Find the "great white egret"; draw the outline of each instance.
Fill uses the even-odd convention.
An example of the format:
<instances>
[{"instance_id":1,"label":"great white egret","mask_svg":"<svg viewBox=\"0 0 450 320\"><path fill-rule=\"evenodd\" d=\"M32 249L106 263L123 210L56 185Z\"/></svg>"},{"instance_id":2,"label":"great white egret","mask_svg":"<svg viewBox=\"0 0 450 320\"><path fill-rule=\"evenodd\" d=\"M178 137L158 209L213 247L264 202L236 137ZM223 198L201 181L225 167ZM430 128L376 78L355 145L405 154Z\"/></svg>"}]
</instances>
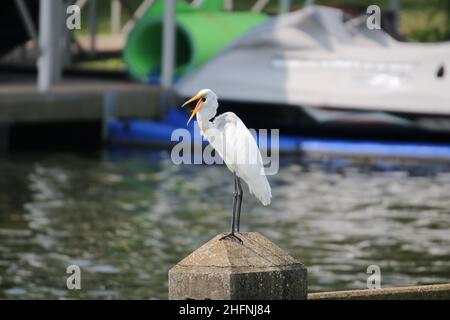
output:
<instances>
[{"instance_id":1,"label":"great white egret","mask_svg":"<svg viewBox=\"0 0 450 320\"><path fill-rule=\"evenodd\" d=\"M234 186L233 209L231 223L231 232L220 239L231 238L241 241L235 234L240 228L240 216L243 192L242 189L240 179L244 180L248 185L250 193L254 194L264 206L271 204L271 189L264 171L261 153L253 136L238 116L231 112L227 112L215 117L217 112L218 104L217 96L211 89L203 89L181 106L183 107L192 102L198 101L187 123L189 123L195 115L201 132L201 133L221 156L228 168L233 173L234 181Z\"/></svg>"}]
</instances>

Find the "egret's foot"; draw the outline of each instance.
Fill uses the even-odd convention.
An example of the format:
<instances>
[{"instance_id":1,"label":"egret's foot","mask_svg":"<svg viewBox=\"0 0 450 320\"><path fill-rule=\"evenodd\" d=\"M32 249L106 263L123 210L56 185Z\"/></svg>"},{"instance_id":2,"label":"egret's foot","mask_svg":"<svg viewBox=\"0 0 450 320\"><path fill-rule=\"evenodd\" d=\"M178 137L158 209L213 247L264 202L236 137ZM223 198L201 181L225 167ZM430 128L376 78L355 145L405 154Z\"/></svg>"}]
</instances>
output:
<instances>
[{"instance_id":1,"label":"egret's foot","mask_svg":"<svg viewBox=\"0 0 450 320\"><path fill-rule=\"evenodd\" d=\"M243 242L239 237L235 235L236 234L232 232L232 233L227 234L220 238L219 240L230 239L230 240L240 242L238 243L243 244Z\"/></svg>"}]
</instances>

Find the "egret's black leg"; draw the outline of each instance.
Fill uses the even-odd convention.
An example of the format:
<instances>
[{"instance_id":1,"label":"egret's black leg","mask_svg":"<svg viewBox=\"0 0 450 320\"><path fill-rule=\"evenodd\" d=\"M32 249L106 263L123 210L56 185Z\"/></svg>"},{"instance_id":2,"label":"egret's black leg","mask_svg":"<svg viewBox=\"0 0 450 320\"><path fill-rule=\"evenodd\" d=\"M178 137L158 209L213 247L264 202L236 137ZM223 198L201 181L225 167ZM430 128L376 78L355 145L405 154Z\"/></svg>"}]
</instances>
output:
<instances>
[{"instance_id":1,"label":"egret's black leg","mask_svg":"<svg viewBox=\"0 0 450 320\"><path fill-rule=\"evenodd\" d=\"M241 239L235 235L236 225L236 217L238 201L239 187L240 187L239 183L238 178L234 172L233 171L234 184L233 203L233 208L231 224L231 232L228 234L220 238L220 240L222 240L228 238L236 240L242 243Z\"/></svg>"},{"instance_id":2,"label":"egret's black leg","mask_svg":"<svg viewBox=\"0 0 450 320\"><path fill-rule=\"evenodd\" d=\"M239 232L240 230L240 218L242 201L243 193L240 179L238 176L236 180L237 182L237 213L236 211L237 216L236 227L236 231Z\"/></svg>"},{"instance_id":3,"label":"egret's black leg","mask_svg":"<svg viewBox=\"0 0 450 320\"><path fill-rule=\"evenodd\" d=\"M233 172L234 185L233 202L233 208L231 226L231 235L232 233L233 235L236 228L236 212L238 196L238 192L237 179L238 179L235 173Z\"/></svg>"}]
</instances>

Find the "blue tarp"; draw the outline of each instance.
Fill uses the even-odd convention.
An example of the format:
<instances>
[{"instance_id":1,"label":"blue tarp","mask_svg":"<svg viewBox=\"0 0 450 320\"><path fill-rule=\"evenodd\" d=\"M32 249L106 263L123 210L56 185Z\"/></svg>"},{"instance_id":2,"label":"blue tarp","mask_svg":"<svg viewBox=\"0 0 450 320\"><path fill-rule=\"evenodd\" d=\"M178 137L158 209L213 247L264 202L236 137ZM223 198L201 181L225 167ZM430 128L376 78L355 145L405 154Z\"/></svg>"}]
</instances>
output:
<instances>
[{"instance_id":1,"label":"blue tarp","mask_svg":"<svg viewBox=\"0 0 450 320\"><path fill-rule=\"evenodd\" d=\"M380 156L410 158L421 158L450 159L450 146L438 144L412 143L368 141L336 140L313 138L307 138L299 136L283 136L279 136L279 148L280 152L306 152L334 154L343 154L351 156ZM164 120L159 122L144 120L114 120L109 122L109 139L111 143L145 144L152 145L165 145L169 146L175 144L179 141L171 141L171 137L174 130L181 128L189 129L192 144L194 141L194 121L187 126L186 125L188 114L176 108L169 112Z\"/></svg>"}]
</instances>

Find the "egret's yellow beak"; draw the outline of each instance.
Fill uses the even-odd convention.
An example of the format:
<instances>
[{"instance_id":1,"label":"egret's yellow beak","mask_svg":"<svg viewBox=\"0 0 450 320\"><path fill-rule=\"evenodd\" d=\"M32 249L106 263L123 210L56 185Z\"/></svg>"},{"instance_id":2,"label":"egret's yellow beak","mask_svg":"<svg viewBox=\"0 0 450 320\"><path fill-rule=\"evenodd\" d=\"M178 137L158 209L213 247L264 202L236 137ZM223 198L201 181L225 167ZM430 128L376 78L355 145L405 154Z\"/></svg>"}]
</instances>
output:
<instances>
[{"instance_id":1,"label":"egret's yellow beak","mask_svg":"<svg viewBox=\"0 0 450 320\"><path fill-rule=\"evenodd\" d=\"M201 107L204 102L204 95L200 94L198 94L196 95L184 103L182 106L183 107L192 102L196 100L198 100L196 106L192 112L187 124L187 126L198 111L199 111Z\"/></svg>"}]
</instances>

